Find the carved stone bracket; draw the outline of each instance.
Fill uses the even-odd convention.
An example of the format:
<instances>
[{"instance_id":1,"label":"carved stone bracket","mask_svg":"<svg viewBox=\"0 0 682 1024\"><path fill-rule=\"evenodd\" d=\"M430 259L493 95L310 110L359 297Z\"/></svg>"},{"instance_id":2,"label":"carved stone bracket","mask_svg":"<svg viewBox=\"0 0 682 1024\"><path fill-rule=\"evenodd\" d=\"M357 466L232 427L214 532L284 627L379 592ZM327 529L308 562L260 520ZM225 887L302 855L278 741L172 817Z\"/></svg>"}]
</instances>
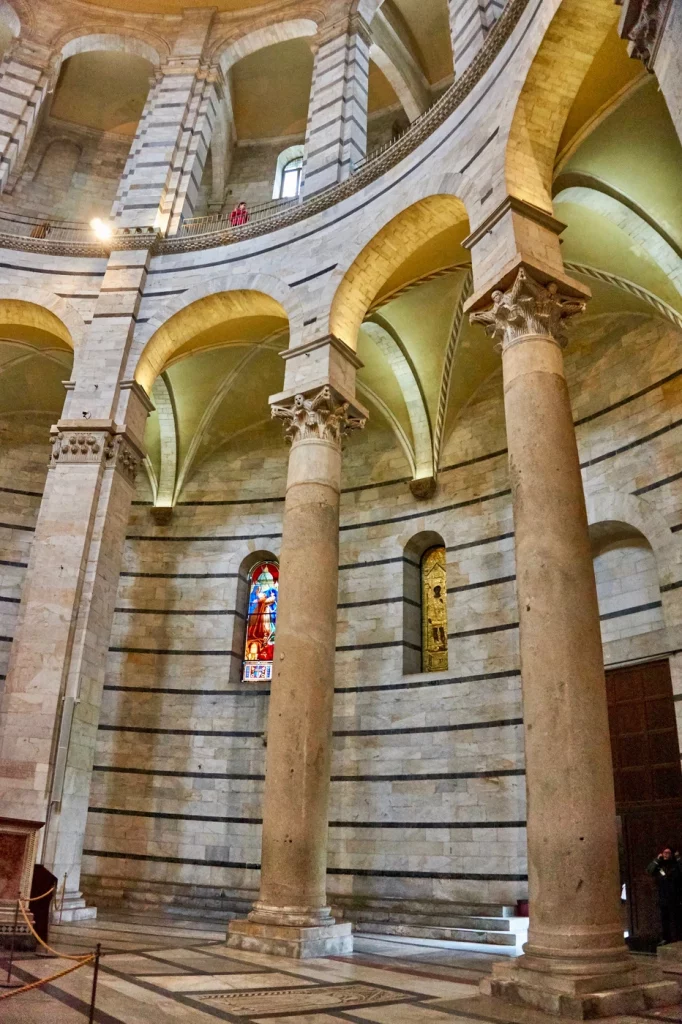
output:
<instances>
[{"instance_id":1,"label":"carved stone bracket","mask_svg":"<svg viewBox=\"0 0 682 1024\"><path fill-rule=\"evenodd\" d=\"M332 388L325 386L307 395L297 394L289 405L272 405L272 418L283 419L285 437L288 443L293 444L308 439L324 440L340 446L346 434L352 430L365 428L366 418L352 415L349 402L340 400Z\"/></svg>"},{"instance_id":2,"label":"carved stone bracket","mask_svg":"<svg viewBox=\"0 0 682 1024\"><path fill-rule=\"evenodd\" d=\"M106 467L118 469L133 483L141 460L139 452L126 440L124 435L107 430L92 430L62 429L58 427L52 429L51 441L52 447L51 466L70 464L99 464L104 463Z\"/></svg>"},{"instance_id":3,"label":"carved stone bracket","mask_svg":"<svg viewBox=\"0 0 682 1024\"><path fill-rule=\"evenodd\" d=\"M566 319L584 311L586 304L583 299L562 295L557 284L553 282L545 286L539 283L522 267L519 271L510 289L505 292L498 290L492 293L493 306L490 310L473 313L470 318L471 323L484 326L489 336L494 338L502 351L525 336L536 336L547 337L563 347L567 341L565 323Z\"/></svg>"},{"instance_id":4,"label":"carved stone bracket","mask_svg":"<svg viewBox=\"0 0 682 1024\"><path fill-rule=\"evenodd\" d=\"M133 483L141 460L138 454L122 435L117 435L109 438L105 447L105 455L108 465L118 470Z\"/></svg>"},{"instance_id":5,"label":"carved stone bracket","mask_svg":"<svg viewBox=\"0 0 682 1024\"><path fill-rule=\"evenodd\" d=\"M52 450L52 464L79 463L98 463L102 461L104 448L108 438L108 433L81 431L83 432L57 430L51 438Z\"/></svg>"}]
</instances>

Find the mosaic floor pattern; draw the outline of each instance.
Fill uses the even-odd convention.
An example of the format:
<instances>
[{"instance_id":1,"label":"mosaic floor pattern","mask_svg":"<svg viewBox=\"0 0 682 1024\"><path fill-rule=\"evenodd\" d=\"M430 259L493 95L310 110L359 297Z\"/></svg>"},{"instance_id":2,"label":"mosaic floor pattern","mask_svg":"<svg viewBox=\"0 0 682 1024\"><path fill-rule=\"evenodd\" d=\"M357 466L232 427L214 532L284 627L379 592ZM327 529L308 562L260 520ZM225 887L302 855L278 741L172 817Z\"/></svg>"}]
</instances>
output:
<instances>
[{"instance_id":1,"label":"mosaic floor pattern","mask_svg":"<svg viewBox=\"0 0 682 1024\"><path fill-rule=\"evenodd\" d=\"M100 941L104 954L101 961L95 1019L98 1024L213 1024L216 1020L244 1024L388 1024L500 1024L500 1005L477 998L479 981L504 954L457 948L452 944L428 945L356 936L356 952L350 956L301 962L226 948L223 930L188 920L104 914L97 921L53 928L50 941L61 953L87 953ZM93 971L88 966L40 988L0 1002L0 1020L5 1024L84 1024L88 1019ZM21 955L16 959L12 980L26 983L56 974L70 964L63 958ZM652 1020L682 1021L680 1005L649 1014L614 1019L613 1024L652 1024ZM511 1024L548 1024L549 1019L530 1011L516 1010L504 1018ZM8 964L0 955L0 979Z\"/></svg>"}]
</instances>

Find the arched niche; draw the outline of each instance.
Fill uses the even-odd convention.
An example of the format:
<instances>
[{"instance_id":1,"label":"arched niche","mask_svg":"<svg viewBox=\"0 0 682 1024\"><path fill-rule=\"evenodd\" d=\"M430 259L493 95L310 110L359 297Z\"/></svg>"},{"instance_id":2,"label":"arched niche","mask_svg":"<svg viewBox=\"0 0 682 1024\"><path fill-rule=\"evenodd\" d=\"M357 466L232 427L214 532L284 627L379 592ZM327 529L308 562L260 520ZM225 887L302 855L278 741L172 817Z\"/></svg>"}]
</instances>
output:
<instances>
[{"instance_id":1,"label":"arched niche","mask_svg":"<svg viewBox=\"0 0 682 1024\"><path fill-rule=\"evenodd\" d=\"M623 521L605 520L593 524L589 527L601 624L602 642L606 643L662 629L665 625L656 557L649 541L639 529Z\"/></svg>"}]
</instances>

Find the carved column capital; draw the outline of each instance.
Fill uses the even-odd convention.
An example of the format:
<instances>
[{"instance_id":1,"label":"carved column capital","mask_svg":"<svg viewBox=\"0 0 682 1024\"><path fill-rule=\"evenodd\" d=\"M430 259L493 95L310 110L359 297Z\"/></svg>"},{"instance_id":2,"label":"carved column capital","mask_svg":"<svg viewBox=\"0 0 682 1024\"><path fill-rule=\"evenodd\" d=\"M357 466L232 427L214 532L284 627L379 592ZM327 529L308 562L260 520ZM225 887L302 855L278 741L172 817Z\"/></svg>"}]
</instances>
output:
<instances>
[{"instance_id":1,"label":"carved column capital","mask_svg":"<svg viewBox=\"0 0 682 1024\"><path fill-rule=\"evenodd\" d=\"M648 71L653 73L656 54L671 5L671 0L616 0L624 6L624 12L620 27L621 36L630 42L629 51L631 57L642 61Z\"/></svg>"},{"instance_id":2,"label":"carved column capital","mask_svg":"<svg viewBox=\"0 0 682 1024\"><path fill-rule=\"evenodd\" d=\"M501 352L528 336L545 337L563 348L567 341L565 320L584 311L586 303L583 299L562 294L557 283L541 284L522 267L518 272L511 287L507 291L497 290L492 293L492 307L488 310L472 313L470 317L471 323L483 326L488 334L496 340Z\"/></svg>"},{"instance_id":3,"label":"carved column capital","mask_svg":"<svg viewBox=\"0 0 682 1024\"><path fill-rule=\"evenodd\" d=\"M344 437L352 430L365 428L366 417L354 415L349 402L343 399L330 386L326 385L310 392L297 395L283 404L272 404L272 418L284 420L284 433L286 441L293 445L302 441L311 439L327 441L341 448Z\"/></svg>"}]
</instances>

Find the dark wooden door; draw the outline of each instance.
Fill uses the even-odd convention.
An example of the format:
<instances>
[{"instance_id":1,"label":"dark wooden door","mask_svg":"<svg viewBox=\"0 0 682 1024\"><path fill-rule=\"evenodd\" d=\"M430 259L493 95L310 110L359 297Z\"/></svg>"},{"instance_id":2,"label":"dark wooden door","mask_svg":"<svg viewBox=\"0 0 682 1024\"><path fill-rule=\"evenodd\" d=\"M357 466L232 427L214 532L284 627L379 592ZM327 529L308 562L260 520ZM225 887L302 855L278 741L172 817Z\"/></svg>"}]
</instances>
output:
<instances>
[{"instance_id":1,"label":"dark wooden door","mask_svg":"<svg viewBox=\"0 0 682 1024\"><path fill-rule=\"evenodd\" d=\"M669 662L665 660L613 670L606 673L608 707L617 813L620 818L622 842L621 852L623 879L627 885L630 935L637 941L649 942L660 936L660 924L654 883L646 873L646 867L666 843L682 849L682 773Z\"/></svg>"}]
</instances>

